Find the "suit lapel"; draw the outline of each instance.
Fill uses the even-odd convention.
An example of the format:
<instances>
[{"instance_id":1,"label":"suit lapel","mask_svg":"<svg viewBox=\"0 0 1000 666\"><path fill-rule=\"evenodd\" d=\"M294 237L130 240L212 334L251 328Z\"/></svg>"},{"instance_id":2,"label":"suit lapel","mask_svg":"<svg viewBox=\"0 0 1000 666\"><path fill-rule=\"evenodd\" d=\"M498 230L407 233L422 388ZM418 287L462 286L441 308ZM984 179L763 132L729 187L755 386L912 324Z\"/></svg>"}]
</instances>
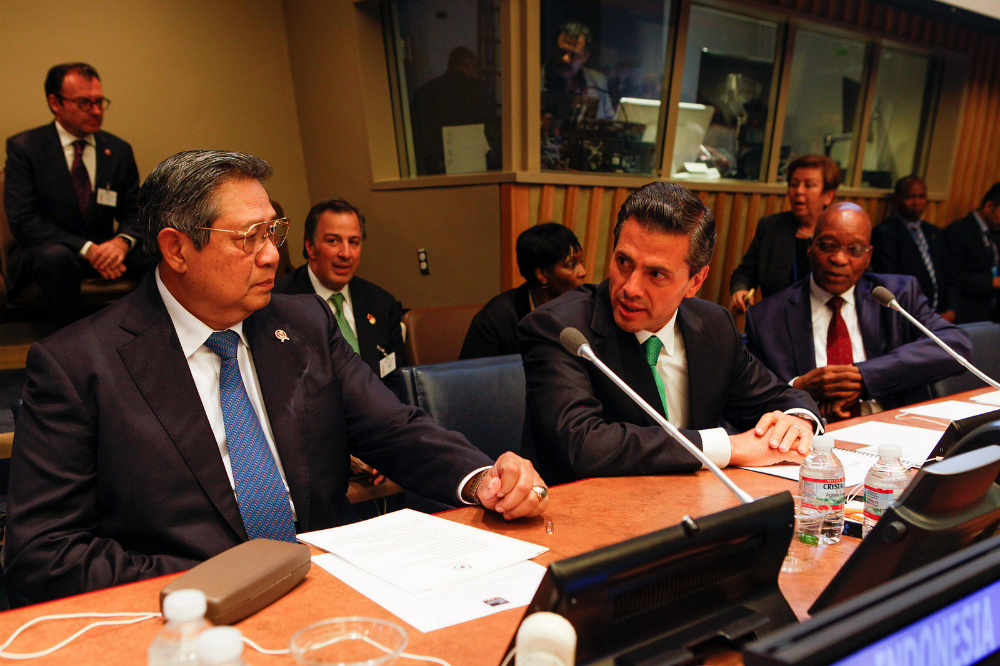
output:
<instances>
[{"instance_id":1,"label":"suit lapel","mask_svg":"<svg viewBox=\"0 0 1000 666\"><path fill-rule=\"evenodd\" d=\"M95 187L95 197L96 195L96 188L102 188L111 183L110 173L113 156L108 148L106 138L101 131L95 134L96 162Z\"/></svg>"},{"instance_id":2,"label":"suit lapel","mask_svg":"<svg viewBox=\"0 0 1000 666\"><path fill-rule=\"evenodd\" d=\"M73 182L66 160L66 156L60 140L54 121L49 127L49 131L45 135L45 144L43 148L50 169L50 173L55 174L60 184L57 196L63 200L63 208L70 213L72 219L77 225L78 231L82 231L83 220L75 193Z\"/></svg>"},{"instance_id":3,"label":"suit lapel","mask_svg":"<svg viewBox=\"0 0 1000 666\"><path fill-rule=\"evenodd\" d=\"M133 340L119 347L118 351L132 379L206 494L236 534L245 540L247 536L232 488L211 428L172 323L161 302L153 277L148 275L133 298L133 307L120 326L136 336Z\"/></svg>"},{"instance_id":4,"label":"suit lapel","mask_svg":"<svg viewBox=\"0 0 1000 666\"><path fill-rule=\"evenodd\" d=\"M377 322L374 318L368 319L371 315L369 311L370 301L367 285L355 277L349 284L351 294L352 306L359 347L359 353L363 359L380 359L382 355L377 348L376 327Z\"/></svg>"},{"instance_id":5,"label":"suit lapel","mask_svg":"<svg viewBox=\"0 0 1000 666\"><path fill-rule=\"evenodd\" d=\"M816 367L814 340L812 330L812 316L810 296L810 280L805 280L799 289L794 290L789 297L788 305L785 309L785 321L788 338L791 342L794 362L793 376L800 376Z\"/></svg>"},{"instance_id":6,"label":"suit lapel","mask_svg":"<svg viewBox=\"0 0 1000 666\"><path fill-rule=\"evenodd\" d=\"M880 307L871 295L872 283L863 277L856 284L855 295L856 307L866 358L871 359L881 356L880 347L879 325L881 313L879 311Z\"/></svg>"},{"instance_id":7,"label":"suit lapel","mask_svg":"<svg viewBox=\"0 0 1000 666\"><path fill-rule=\"evenodd\" d=\"M714 336L706 333L703 320L684 305L686 298L678 309L675 335L680 334L683 338L688 369L688 386L689 424L709 422L711 417L708 396L708 389L711 382L696 381L692 378L709 377L718 372L714 361L719 355L712 350Z\"/></svg>"},{"instance_id":8,"label":"suit lapel","mask_svg":"<svg viewBox=\"0 0 1000 666\"><path fill-rule=\"evenodd\" d=\"M244 321L244 330L252 356L261 392L275 444L295 506L298 522L303 525L309 525L309 476L300 417L305 411L301 393L294 390L305 371L305 355L302 346L307 343L298 336L293 323L278 319L270 307L254 313ZM288 338L283 342L278 331L283 331Z\"/></svg>"}]
</instances>

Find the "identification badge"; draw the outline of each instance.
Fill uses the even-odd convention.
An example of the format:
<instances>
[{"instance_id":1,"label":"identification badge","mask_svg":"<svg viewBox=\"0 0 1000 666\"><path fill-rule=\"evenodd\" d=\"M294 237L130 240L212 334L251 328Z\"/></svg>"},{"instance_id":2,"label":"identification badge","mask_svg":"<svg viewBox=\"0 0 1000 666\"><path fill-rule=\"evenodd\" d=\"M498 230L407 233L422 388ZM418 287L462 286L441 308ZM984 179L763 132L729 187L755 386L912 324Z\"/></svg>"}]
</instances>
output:
<instances>
[{"instance_id":1,"label":"identification badge","mask_svg":"<svg viewBox=\"0 0 1000 666\"><path fill-rule=\"evenodd\" d=\"M380 378L383 378L396 369L396 363L395 352L392 352L380 360L379 364L380 372Z\"/></svg>"},{"instance_id":2,"label":"identification badge","mask_svg":"<svg viewBox=\"0 0 1000 666\"><path fill-rule=\"evenodd\" d=\"M115 207L117 204L117 192L113 190L102 188L98 188L96 198L97 204L106 206Z\"/></svg>"}]
</instances>

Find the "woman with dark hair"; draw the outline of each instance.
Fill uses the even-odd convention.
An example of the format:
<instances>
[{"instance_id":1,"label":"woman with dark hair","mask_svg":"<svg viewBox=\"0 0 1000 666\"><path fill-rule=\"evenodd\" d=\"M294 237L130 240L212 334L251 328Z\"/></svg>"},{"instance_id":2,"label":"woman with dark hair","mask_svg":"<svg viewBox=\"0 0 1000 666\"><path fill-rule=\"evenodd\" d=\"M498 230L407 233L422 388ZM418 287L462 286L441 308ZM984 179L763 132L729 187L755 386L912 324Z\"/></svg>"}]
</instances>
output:
<instances>
[{"instance_id":1,"label":"woman with dark hair","mask_svg":"<svg viewBox=\"0 0 1000 666\"><path fill-rule=\"evenodd\" d=\"M834 201L842 177L840 167L829 157L818 155L804 155L791 162L788 168L788 198L791 205L791 210L764 217L758 223L754 237L740 264L733 272L730 283L731 307L735 313L744 313L751 303L751 290L758 287L763 297L774 294L809 274L807 252L819 214Z\"/></svg>"},{"instance_id":2,"label":"woman with dark hair","mask_svg":"<svg viewBox=\"0 0 1000 666\"><path fill-rule=\"evenodd\" d=\"M581 260L582 251L580 243L574 233L558 223L550 222L532 227L521 233L516 241L516 252L519 271L527 282L519 287L506 291L491 299L473 319L463 344L459 359L504 355L519 353L515 328L521 319L535 308L582 284L587 276Z\"/></svg>"}]
</instances>

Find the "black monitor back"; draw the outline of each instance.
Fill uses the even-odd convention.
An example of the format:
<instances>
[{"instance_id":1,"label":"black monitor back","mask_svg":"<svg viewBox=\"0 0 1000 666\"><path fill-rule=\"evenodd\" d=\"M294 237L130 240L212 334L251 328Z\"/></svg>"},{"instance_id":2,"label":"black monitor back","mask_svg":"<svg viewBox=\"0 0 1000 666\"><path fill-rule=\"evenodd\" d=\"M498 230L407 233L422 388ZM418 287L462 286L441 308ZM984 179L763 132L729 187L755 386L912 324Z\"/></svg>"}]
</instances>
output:
<instances>
[{"instance_id":1,"label":"black monitor back","mask_svg":"<svg viewBox=\"0 0 1000 666\"><path fill-rule=\"evenodd\" d=\"M957 444L976 429L982 425L1000 420L1000 410L995 410L951 422L939 440L930 456L944 458L970 450L970 447L955 448Z\"/></svg>"},{"instance_id":2,"label":"black monitor back","mask_svg":"<svg viewBox=\"0 0 1000 666\"><path fill-rule=\"evenodd\" d=\"M994 483L1000 470L1000 446L990 446L952 457L939 463L922 468L893 505L884 514L808 611L813 614L994 534L1000 524L1000 488Z\"/></svg>"},{"instance_id":3,"label":"black monitor back","mask_svg":"<svg viewBox=\"0 0 1000 666\"><path fill-rule=\"evenodd\" d=\"M681 524L550 564L546 574L524 616L539 611L557 612L570 621L577 633L576 665L613 663L638 664L651 655L657 655L657 664L687 663L698 644L718 638L729 640L752 639L797 620L777 586L777 577L793 532L793 502L789 492L782 493L697 519L685 518Z\"/></svg>"}]
</instances>

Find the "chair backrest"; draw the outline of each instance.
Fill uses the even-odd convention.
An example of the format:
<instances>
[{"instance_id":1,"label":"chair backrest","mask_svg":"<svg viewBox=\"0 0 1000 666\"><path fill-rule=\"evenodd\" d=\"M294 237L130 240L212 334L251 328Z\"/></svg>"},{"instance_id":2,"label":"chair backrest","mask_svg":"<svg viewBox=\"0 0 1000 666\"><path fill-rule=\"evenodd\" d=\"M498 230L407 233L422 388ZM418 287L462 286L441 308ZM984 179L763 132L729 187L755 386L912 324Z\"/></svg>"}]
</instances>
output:
<instances>
[{"instance_id":1,"label":"chair backrest","mask_svg":"<svg viewBox=\"0 0 1000 666\"><path fill-rule=\"evenodd\" d=\"M400 368L397 392L403 402L424 409L440 426L462 433L475 446L494 459L507 450L520 452L525 410L525 381L521 357L517 354Z\"/></svg>"},{"instance_id":2,"label":"chair backrest","mask_svg":"<svg viewBox=\"0 0 1000 666\"><path fill-rule=\"evenodd\" d=\"M973 349L973 364L988 376L1000 382L1000 324L989 322L974 322L960 325L970 337ZM946 378L931 385L930 390L932 397L941 397L965 391L985 387L984 383L970 372L966 370L962 374Z\"/></svg>"},{"instance_id":3,"label":"chair backrest","mask_svg":"<svg viewBox=\"0 0 1000 666\"><path fill-rule=\"evenodd\" d=\"M404 314L402 321L407 332L405 345L408 361L413 365L424 365L458 360L464 339L472 319L482 306L478 305L461 305L455 306L428 308L414 308Z\"/></svg>"}]
</instances>

